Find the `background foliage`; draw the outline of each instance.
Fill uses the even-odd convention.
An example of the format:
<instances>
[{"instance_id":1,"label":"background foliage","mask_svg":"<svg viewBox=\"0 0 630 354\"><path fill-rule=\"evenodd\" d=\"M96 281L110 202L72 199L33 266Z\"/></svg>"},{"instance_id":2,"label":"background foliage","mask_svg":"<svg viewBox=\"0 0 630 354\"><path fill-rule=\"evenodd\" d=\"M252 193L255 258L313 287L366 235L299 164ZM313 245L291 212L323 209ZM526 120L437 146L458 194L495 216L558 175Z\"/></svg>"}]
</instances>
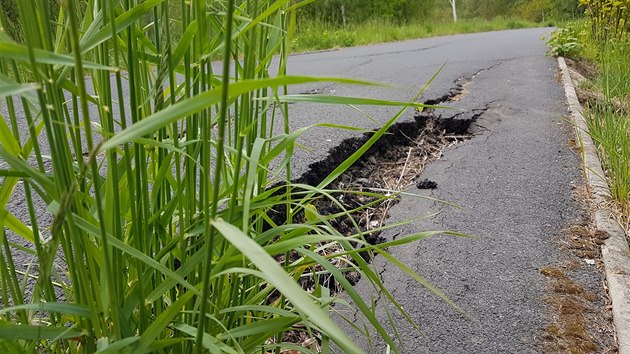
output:
<instances>
[{"instance_id":1,"label":"background foliage","mask_svg":"<svg viewBox=\"0 0 630 354\"><path fill-rule=\"evenodd\" d=\"M317 20L342 26L344 12L346 19L346 24L356 24L377 18L384 19L397 23L446 21L452 20L449 2L445 0L393 0L389 1L379 0L322 0L316 2L303 10L302 15L305 19ZM490 19L497 17L511 17L534 21L562 21L579 17L584 12L577 7L579 0L459 0L457 4L458 8L458 17L462 19L473 19L477 18Z\"/></svg>"},{"instance_id":2,"label":"background foliage","mask_svg":"<svg viewBox=\"0 0 630 354\"><path fill-rule=\"evenodd\" d=\"M610 39L621 39L630 29L630 0L580 0L580 4L585 8L591 22L592 35L595 40L600 42L604 42Z\"/></svg>"}]
</instances>

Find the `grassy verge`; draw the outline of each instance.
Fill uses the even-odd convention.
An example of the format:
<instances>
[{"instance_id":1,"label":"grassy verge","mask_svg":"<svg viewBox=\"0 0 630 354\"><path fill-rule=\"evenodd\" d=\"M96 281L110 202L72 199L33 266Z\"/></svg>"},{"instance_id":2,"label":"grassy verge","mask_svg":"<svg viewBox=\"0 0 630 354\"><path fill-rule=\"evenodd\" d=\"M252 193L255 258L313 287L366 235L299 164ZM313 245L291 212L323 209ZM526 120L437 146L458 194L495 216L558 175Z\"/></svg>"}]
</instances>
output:
<instances>
[{"instance_id":1,"label":"grassy verge","mask_svg":"<svg viewBox=\"0 0 630 354\"><path fill-rule=\"evenodd\" d=\"M594 73L585 73L589 80L580 84L580 89L584 91L582 99L586 109L585 114L591 135L597 146L614 201L618 206L620 218L626 230L630 229L630 65L630 38L610 38L605 41L594 40L594 33L600 33L593 29L588 21L573 23L553 33L549 41L550 49L549 54L562 55L592 63L595 67Z\"/></svg>"},{"instance_id":2,"label":"grassy verge","mask_svg":"<svg viewBox=\"0 0 630 354\"><path fill-rule=\"evenodd\" d=\"M629 108L630 96L630 42L617 41L608 43L600 47L596 58L599 71L598 75L594 82L599 91L603 93L604 101L590 104L587 113L588 121L591 134L598 146L611 189L612 196L619 204L625 228L628 229L630 225L630 112Z\"/></svg>"},{"instance_id":3,"label":"grassy verge","mask_svg":"<svg viewBox=\"0 0 630 354\"><path fill-rule=\"evenodd\" d=\"M519 19L496 18L492 20L472 19L466 19L453 23L449 21L443 22L429 22L398 25L382 20L373 20L362 24L349 26L345 28L332 28L321 22L311 21L305 21L299 24L298 30L291 43L291 50L297 52L363 45L378 43L445 35L513 29L532 27L539 27L546 24L537 23Z\"/></svg>"}]
</instances>

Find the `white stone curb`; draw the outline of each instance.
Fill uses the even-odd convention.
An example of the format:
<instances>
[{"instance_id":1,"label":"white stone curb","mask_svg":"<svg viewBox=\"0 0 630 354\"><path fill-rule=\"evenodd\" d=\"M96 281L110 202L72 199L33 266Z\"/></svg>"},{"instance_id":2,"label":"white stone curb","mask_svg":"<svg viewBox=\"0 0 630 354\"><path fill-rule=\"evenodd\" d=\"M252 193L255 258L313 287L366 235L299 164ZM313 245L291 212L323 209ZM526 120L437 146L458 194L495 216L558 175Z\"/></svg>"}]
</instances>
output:
<instances>
[{"instance_id":1,"label":"white stone curb","mask_svg":"<svg viewBox=\"0 0 630 354\"><path fill-rule=\"evenodd\" d=\"M630 251L624 231L618 223L610 217L612 213L607 204L607 200L610 196L610 191L594 144L588 132L588 127L582 113L583 109L579 101L567 66L564 58L559 57L558 62L562 72L563 82L571 116L575 125L577 137L582 147L582 154L586 179L591 187L591 191L595 207L594 220L598 229L607 232L609 237L602 246L602 255L608 287L609 294L612 302L612 311L619 349L619 354L630 354Z\"/></svg>"}]
</instances>

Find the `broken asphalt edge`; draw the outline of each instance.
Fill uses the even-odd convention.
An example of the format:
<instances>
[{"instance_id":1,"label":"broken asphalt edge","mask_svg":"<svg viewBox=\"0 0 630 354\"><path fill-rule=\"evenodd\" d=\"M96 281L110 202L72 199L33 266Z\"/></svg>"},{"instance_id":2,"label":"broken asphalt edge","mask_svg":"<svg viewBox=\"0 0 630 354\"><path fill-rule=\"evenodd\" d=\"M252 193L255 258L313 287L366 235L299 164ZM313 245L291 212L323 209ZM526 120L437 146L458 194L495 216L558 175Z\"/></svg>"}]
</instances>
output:
<instances>
[{"instance_id":1,"label":"broken asphalt edge","mask_svg":"<svg viewBox=\"0 0 630 354\"><path fill-rule=\"evenodd\" d=\"M604 265L609 295L612 302L612 312L619 350L618 354L630 354L630 251L624 231L617 221L611 218L612 212L609 207L610 192L596 148L590 135L583 113L583 109L579 101L569 70L563 57L558 57L558 61L562 74L562 78L571 116L576 130L576 134L582 148L582 154L585 176L590 188L595 209L593 216L597 229L607 232L609 237L602 246L602 258Z\"/></svg>"}]
</instances>

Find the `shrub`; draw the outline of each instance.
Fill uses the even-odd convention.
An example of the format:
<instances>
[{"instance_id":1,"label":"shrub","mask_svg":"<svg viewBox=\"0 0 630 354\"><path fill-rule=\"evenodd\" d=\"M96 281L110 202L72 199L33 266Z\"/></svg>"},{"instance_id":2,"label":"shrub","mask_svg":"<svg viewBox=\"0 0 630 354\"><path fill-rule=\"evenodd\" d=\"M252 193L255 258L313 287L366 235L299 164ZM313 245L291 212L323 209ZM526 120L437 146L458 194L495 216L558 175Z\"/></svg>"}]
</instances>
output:
<instances>
[{"instance_id":1,"label":"shrub","mask_svg":"<svg viewBox=\"0 0 630 354\"><path fill-rule=\"evenodd\" d=\"M566 28L560 28L552 32L547 40L547 43L550 48L547 54L553 56L560 56L575 57L580 53L581 47L578 33L577 32L577 28L573 26L569 26Z\"/></svg>"}]
</instances>

